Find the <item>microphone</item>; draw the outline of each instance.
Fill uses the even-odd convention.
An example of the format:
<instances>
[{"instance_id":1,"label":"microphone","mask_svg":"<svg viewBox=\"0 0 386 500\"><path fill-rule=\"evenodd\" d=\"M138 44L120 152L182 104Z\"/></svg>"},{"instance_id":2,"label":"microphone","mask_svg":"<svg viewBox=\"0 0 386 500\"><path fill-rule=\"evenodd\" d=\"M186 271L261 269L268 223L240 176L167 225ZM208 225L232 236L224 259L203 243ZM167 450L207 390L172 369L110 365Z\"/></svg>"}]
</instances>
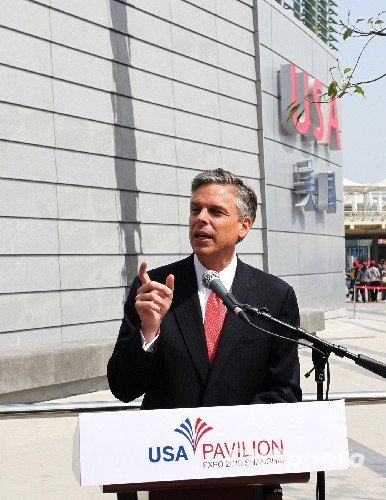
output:
<instances>
[{"instance_id":1,"label":"microphone","mask_svg":"<svg viewBox=\"0 0 386 500\"><path fill-rule=\"evenodd\" d=\"M202 283L204 287L212 290L217 296L221 298L226 307L243 320L249 323L249 319L236 300L226 289L220 279L219 273L212 270L207 270L202 276Z\"/></svg>"}]
</instances>

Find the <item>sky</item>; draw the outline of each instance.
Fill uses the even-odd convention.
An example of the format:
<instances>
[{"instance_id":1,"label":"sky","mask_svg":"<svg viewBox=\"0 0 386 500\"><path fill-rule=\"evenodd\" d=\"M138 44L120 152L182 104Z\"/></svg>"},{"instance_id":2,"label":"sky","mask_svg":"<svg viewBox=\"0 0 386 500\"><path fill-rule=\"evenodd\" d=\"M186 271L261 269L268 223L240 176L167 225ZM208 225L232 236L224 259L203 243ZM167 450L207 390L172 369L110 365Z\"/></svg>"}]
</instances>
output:
<instances>
[{"instance_id":1,"label":"sky","mask_svg":"<svg viewBox=\"0 0 386 500\"><path fill-rule=\"evenodd\" d=\"M386 178L386 78L365 87L365 98L358 94L351 96L345 96L340 102L341 110L342 147L343 155L343 176L351 180L362 183L375 183ZM377 37L368 46L362 56L357 71L357 81L370 79L386 73L386 37ZM386 0L339 0L339 16L345 23L350 10L350 19L354 21L359 18L375 17L379 12L386 11ZM349 39L339 44L339 59L342 67L353 67L361 49L364 45L367 39ZM386 12L383 17L386 23Z\"/></svg>"}]
</instances>

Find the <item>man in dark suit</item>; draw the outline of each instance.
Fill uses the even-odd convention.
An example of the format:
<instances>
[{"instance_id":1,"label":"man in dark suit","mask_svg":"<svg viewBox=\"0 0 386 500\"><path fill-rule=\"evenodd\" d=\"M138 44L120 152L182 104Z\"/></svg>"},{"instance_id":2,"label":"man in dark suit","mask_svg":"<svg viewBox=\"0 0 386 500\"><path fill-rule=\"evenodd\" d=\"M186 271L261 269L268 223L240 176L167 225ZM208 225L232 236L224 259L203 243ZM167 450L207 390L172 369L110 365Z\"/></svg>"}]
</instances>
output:
<instances>
[{"instance_id":1,"label":"man in dark suit","mask_svg":"<svg viewBox=\"0 0 386 500\"><path fill-rule=\"evenodd\" d=\"M202 287L201 276L208 269L219 272L222 281L240 303L247 303L255 307L266 307L273 316L294 325L299 323L298 307L293 289L284 281L241 262L236 256L235 247L248 233L255 219L257 204L255 193L236 176L221 169L201 173L193 180L190 206L189 233L193 255L181 261L147 272L147 263L141 263L138 277L134 280L125 306L124 317L115 348L108 365L108 378L111 390L115 396L123 401L129 401L144 394L142 409L148 409L286 402L300 401L299 368L296 343L260 332L242 322L237 316L227 311L223 324L217 325L222 313L215 310L215 319L209 317L212 307L211 291ZM291 336L284 328L273 326L259 319L252 319L257 325L285 337ZM217 335L210 337L211 324L220 327Z\"/></svg>"}]
</instances>

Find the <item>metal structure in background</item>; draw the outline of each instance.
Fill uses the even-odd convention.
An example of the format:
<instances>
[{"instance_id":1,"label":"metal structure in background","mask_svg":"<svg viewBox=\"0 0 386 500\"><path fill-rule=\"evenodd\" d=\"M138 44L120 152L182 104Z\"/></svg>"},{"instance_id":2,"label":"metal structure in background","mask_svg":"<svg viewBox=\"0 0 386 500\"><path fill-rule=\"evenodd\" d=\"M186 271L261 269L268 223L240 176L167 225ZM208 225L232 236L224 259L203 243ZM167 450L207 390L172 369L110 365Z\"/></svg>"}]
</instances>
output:
<instances>
[{"instance_id":1,"label":"metal structure in background","mask_svg":"<svg viewBox=\"0 0 386 500\"><path fill-rule=\"evenodd\" d=\"M329 46L334 49L337 50L338 39L334 36L338 34L337 25L338 25L337 16L337 1L331 0L275 0L285 8L293 11L294 16L298 19L312 31Z\"/></svg>"},{"instance_id":2,"label":"metal structure in background","mask_svg":"<svg viewBox=\"0 0 386 500\"><path fill-rule=\"evenodd\" d=\"M48 403L15 404L7 405L0 405L0 419L9 418L57 417L62 416L75 416L81 413L85 413L106 411L139 410L141 403L141 398L129 403L123 403L119 401L95 402ZM329 401L344 399L347 405L362 405L386 403L386 392L382 391L369 391L365 392L335 392L329 394ZM307 402L316 401L316 394L312 393L305 393L303 396L303 402Z\"/></svg>"}]
</instances>

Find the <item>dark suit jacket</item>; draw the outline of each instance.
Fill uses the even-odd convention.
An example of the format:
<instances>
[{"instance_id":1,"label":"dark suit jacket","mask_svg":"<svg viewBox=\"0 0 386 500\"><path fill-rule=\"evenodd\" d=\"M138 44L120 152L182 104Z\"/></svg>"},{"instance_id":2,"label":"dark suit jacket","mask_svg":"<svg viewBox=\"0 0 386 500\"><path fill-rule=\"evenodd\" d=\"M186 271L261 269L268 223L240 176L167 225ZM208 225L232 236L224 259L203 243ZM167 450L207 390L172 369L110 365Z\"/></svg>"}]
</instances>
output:
<instances>
[{"instance_id":1,"label":"dark suit jacket","mask_svg":"<svg viewBox=\"0 0 386 500\"><path fill-rule=\"evenodd\" d=\"M140 320L135 308L135 298L140 282L137 276L133 283L124 310L124 316L115 348L108 364L108 379L112 393L119 399L126 402L145 394L142 409L232 405L269 402L296 402L302 398L299 383L299 365L296 344L256 330L245 324L234 314L227 312L215 358L211 368L209 362L198 295L193 255L185 259L149 272L151 279L163 283L169 274L175 274L175 289L172 305L162 322L160 334L155 351L151 353L143 351L140 334ZM282 280L252 267L238 260L232 291L238 301L257 307L266 307L272 315L290 324L297 325L299 320L297 301L293 289ZM258 319L253 319L256 324L281 335L292 336L284 329Z\"/></svg>"}]
</instances>

